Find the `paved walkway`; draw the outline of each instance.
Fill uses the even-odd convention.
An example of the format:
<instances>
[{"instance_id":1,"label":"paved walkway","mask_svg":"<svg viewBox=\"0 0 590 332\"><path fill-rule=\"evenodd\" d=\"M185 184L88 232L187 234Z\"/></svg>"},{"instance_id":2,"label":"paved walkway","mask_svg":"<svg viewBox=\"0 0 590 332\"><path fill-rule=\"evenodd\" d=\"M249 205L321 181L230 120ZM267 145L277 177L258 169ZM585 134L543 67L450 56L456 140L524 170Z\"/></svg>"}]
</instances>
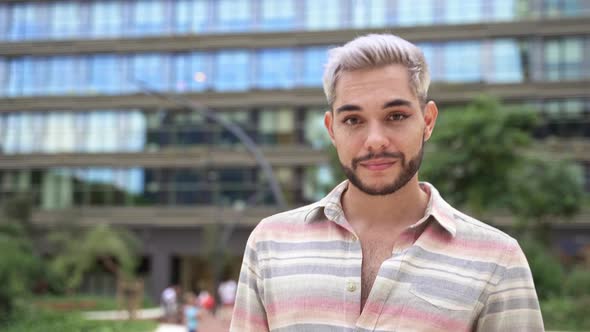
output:
<instances>
[{"instance_id":1,"label":"paved walkway","mask_svg":"<svg viewBox=\"0 0 590 332\"><path fill-rule=\"evenodd\" d=\"M199 323L200 328L199 329L200 332L225 332L229 331L229 322L228 318L224 319L220 319L210 314L204 314ZM129 318L128 311L91 311L83 313L87 319L94 320L124 320ZM163 312L161 308L152 308L148 309L141 309L136 312L136 319L151 319L155 320L159 319L163 316ZM161 323L155 332L187 332L186 328L182 325Z\"/></svg>"},{"instance_id":2,"label":"paved walkway","mask_svg":"<svg viewBox=\"0 0 590 332\"><path fill-rule=\"evenodd\" d=\"M84 313L85 317L90 320L124 320L129 319L129 313L125 310L113 310L111 311L89 311ZM147 309L141 309L136 312L136 319L158 319L163 316L163 310L160 308L151 308Z\"/></svg>"}]
</instances>

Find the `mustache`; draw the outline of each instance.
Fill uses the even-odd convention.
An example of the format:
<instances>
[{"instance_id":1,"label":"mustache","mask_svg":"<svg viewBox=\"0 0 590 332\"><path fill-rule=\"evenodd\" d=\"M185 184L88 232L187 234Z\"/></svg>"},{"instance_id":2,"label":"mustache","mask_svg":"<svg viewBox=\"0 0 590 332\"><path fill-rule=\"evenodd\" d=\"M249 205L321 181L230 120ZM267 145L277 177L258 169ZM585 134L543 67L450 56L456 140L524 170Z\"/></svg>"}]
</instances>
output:
<instances>
[{"instance_id":1,"label":"mustache","mask_svg":"<svg viewBox=\"0 0 590 332\"><path fill-rule=\"evenodd\" d=\"M405 159L405 157L403 153L399 152L382 152L380 153L370 153L366 155L361 157L355 158L352 161L352 166L355 170L360 162L368 161L372 159L389 158L398 158L402 160L402 163Z\"/></svg>"}]
</instances>

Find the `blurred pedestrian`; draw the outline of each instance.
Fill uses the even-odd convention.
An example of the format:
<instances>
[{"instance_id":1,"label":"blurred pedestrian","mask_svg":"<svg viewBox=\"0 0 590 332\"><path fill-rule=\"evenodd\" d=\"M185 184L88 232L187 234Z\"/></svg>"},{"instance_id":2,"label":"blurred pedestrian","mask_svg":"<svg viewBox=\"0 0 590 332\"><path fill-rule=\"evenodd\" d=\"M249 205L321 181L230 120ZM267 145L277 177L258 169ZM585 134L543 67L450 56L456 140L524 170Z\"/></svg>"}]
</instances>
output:
<instances>
[{"instance_id":1,"label":"blurred pedestrian","mask_svg":"<svg viewBox=\"0 0 590 332\"><path fill-rule=\"evenodd\" d=\"M199 328L199 322L201 314L199 306L199 302L197 298L193 292L187 292L184 296L184 301L185 303L183 309L183 326L184 324L189 332L197 332Z\"/></svg>"},{"instance_id":2,"label":"blurred pedestrian","mask_svg":"<svg viewBox=\"0 0 590 332\"><path fill-rule=\"evenodd\" d=\"M164 312L164 318L167 323L178 323L178 297L179 287L176 285L171 285L162 291L160 302L161 302L161 306Z\"/></svg>"},{"instance_id":3,"label":"blurred pedestrian","mask_svg":"<svg viewBox=\"0 0 590 332\"><path fill-rule=\"evenodd\" d=\"M204 309L210 312L212 312L215 307L215 300L213 296L207 291L203 289L200 293L198 298L200 306Z\"/></svg>"},{"instance_id":4,"label":"blurred pedestrian","mask_svg":"<svg viewBox=\"0 0 590 332\"><path fill-rule=\"evenodd\" d=\"M219 297L221 301L221 307L216 311L216 316L219 320L230 322L233 310L237 289L237 282L232 279L228 279L220 283L218 290Z\"/></svg>"}]
</instances>

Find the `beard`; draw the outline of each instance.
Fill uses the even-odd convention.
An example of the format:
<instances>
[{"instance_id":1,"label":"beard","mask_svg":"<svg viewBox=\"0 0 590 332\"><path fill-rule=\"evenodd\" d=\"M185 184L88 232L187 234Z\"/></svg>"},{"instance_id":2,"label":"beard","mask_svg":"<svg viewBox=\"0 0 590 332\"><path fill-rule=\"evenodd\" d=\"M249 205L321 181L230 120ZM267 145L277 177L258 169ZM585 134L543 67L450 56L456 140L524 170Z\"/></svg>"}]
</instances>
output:
<instances>
[{"instance_id":1,"label":"beard","mask_svg":"<svg viewBox=\"0 0 590 332\"><path fill-rule=\"evenodd\" d=\"M424 140L423 140L419 151L408 163L405 154L398 152L383 152L378 154L372 153L352 160L352 167L348 167L340 162L343 171L350 182L361 191L372 196L380 196L392 194L394 193L406 185L414 176L418 171L422 162L424 150ZM401 173L392 182L383 186L370 186L363 182L357 174L356 171L360 162L378 158L392 158L399 159L401 163Z\"/></svg>"}]
</instances>

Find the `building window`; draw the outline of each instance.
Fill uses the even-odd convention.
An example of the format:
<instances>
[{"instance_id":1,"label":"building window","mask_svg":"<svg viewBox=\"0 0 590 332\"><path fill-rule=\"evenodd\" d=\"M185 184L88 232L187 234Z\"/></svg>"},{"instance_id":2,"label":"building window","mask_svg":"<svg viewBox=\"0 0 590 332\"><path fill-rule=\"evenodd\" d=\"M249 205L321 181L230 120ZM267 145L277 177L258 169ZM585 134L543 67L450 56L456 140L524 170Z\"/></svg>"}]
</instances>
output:
<instances>
[{"instance_id":1,"label":"building window","mask_svg":"<svg viewBox=\"0 0 590 332\"><path fill-rule=\"evenodd\" d=\"M45 91L39 91L40 94L44 93L55 94L72 94L80 88L80 70L78 70L78 62L76 58L71 56L61 56L59 57L53 57L49 59L50 72L49 75L49 86L45 88Z\"/></svg>"},{"instance_id":2,"label":"building window","mask_svg":"<svg viewBox=\"0 0 590 332\"><path fill-rule=\"evenodd\" d=\"M433 0L424 0L420 1L408 0L399 0L397 10L395 11L397 14L397 21L401 26L424 25L432 24L434 21L434 9Z\"/></svg>"},{"instance_id":3,"label":"building window","mask_svg":"<svg viewBox=\"0 0 590 332\"><path fill-rule=\"evenodd\" d=\"M230 123L237 125L251 135L256 127L253 125L248 111L225 111L220 113L219 114L220 118ZM210 126L213 145L222 146L241 145L242 143L234 134L227 130L217 123L211 123Z\"/></svg>"},{"instance_id":4,"label":"building window","mask_svg":"<svg viewBox=\"0 0 590 332\"><path fill-rule=\"evenodd\" d=\"M15 40L28 39L38 39L47 36L48 29L46 28L47 14L44 10L44 4L36 3L29 3L26 2L22 3L16 3L12 4L12 21L11 39Z\"/></svg>"},{"instance_id":5,"label":"building window","mask_svg":"<svg viewBox=\"0 0 590 332\"><path fill-rule=\"evenodd\" d=\"M6 58L0 57L0 96L7 95L8 95L8 79L9 77L8 62Z\"/></svg>"},{"instance_id":6,"label":"building window","mask_svg":"<svg viewBox=\"0 0 590 332\"><path fill-rule=\"evenodd\" d=\"M290 109L268 109L260 112L259 124L258 125L259 138L258 140L260 144L276 145L285 144L293 144L296 142L295 123L295 113Z\"/></svg>"},{"instance_id":7,"label":"building window","mask_svg":"<svg viewBox=\"0 0 590 332\"><path fill-rule=\"evenodd\" d=\"M327 109L313 109L305 111L304 133L305 143L309 145L315 149L323 149L329 146L330 142L326 129L324 125L324 116Z\"/></svg>"},{"instance_id":8,"label":"building window","mask_svg":"<svg viewBox=\"0 0 590 332\"><path fill-rule=\"evenodd\" d=\"M133 11L133 31L138 35L166 34L167 30L167 19L165 3L163 1L145 0L138 0L134 2Z\"/></svg>"},{"instance_id":9,"label":"building window","mask_svg":"<svg viewBox=\"0 0 590 332\"><path fill-rule=\"evenodd\" d=\"M292 87L295 79L294 64L293 50L287 49L266 49L258 52L257 57L258 60L256 85L263 89L270 89L274 88L285 89Z\"/></svg>"},{"instance_id":10,"label":"building window","mask_svg":"<svg viewBox=\"0 0 590 332\"><path fill-rule=\"evenodd\" d=\"M122 84L125 79L122 68L121 63L122 58L115 55L95 55L90 58L90 91L102 94L115 94L120 93L124 84Z\"/></svg>"},{"instance_id":11,"label":"building window","mask_svg":"<svg viewBox=\"0 0 590 332\"><path fill-rule=\"evenodd\" d=\"M303 54L303 63L304 61L302 83L305 86L314 87L318 87L322 86L322 79L324 68L328 58L328 51L330 47L312 47L304 49Z\"/></svg>"},{"instance_id":12,"label":"building window","mask_svg":"<svg viewBox=\"0 0 590 332\"><path fill-rule=\"evenodd\" d=\"M305 29L314 30L334 29L338 28L343 21L343 15L341 11L341 2L338 0L305 0Z\"/></svg>"},{"instance_id":13,"label":"building window","mask_svg":"<svg viewBox=\"0 0 590 332\"><path fill-rule=\"evenodd\" d=\"M47 93L47 87L44 83L47 78L46 73L49 66L48 65L47 61L42 58L24 57L12 59L10 66L10 80L8 85L9 95L14 96L26 95L25 96Z\"/></svg>"},{"instance_id":14,"label":"building window","mask_svg":"<svg viewBox=\"0 0 590 332\"><path fill-rule=\"evenodd\" d=\"M117 37L123 35L123 3L119 1L93 1L91 7L91 34L95 37Z\"/></svg>"},{"instance_id":15,"label":"building window","mask_svg":"<svg viewBox=\"0 0 590 332\"><path fill-rule=\"evenodd\" d=\"M543 0L543 10L544 16L550 17L571 16L578 16L583 15L584 11L582 7L584 2L581 0Z\"/></svg>"},{"instance_id":16,"label":"building window","mask_svg":"<svg viewBox=\"0 0 590 332\"><path fill-rule=\"evenodd\" d=\"M174 56L175 75L174 80L174 89L179 92L190 91L203 91L208 89L211 85L211 80L212 78L210 65L209 64L210 58L209 54L193 52L194 53L182 53Z\"/></svg>"},{"instance_id":17,"label":"building window","mask_svg":"<svg viewBox=\"0 0 590 332\"><path fill-rule=\"evenodd\" d=\"M0 40L6 40L10 39L8 31L9 31L9 27L11 23L9 12L9 5L1 2L0 7Z\"/></svg>"},{"instance_id":18,"label":"building window","mask_svg":"<svg viewBox=\"0 0 590 332\"><path fill-rule=\"evenodd\" d=\"M444 7L445 13L444 24L461 24L478 22L482 20L482 5L481 0L472 0L468 1L460 0L447 0Z\"/></svg>"},{"instance_id":19,"label":"building window","mask_svg":"<svg viewBox=\"0 0 590 332\"><path fill-rule=\"evenodd\" d=\"M589 76L584 70L583 60L584 56L584 50L583 39L579 38L564 38L566 39L554 40L549 40L545 41L544 64L545 79L552 81L565 79L568 80L574 80Z\"/></svg>"},{"instance_id":20,"label":"building window","mask_svg":"<svg viewBox=\"0 0 590 332\"><path fill-rule=\"evenodd\" d=\"M352 0L351 10L352 20L352 24L346 24L355 28L378 27L384 27L387 21L386 20L389 9L385 0Z\"/></svg>"},{"instance_id":21,"label":"building window","mask_svg":"<svg viewBox=\"0 0 590 332\"><path fill-rule=\"evenodd\" d=\"M43 174L41 186L41 208L47 210L51 210L67 208L72 206L73 196L73 182L71 170L67 169L47 169Z\"/></svg>"},{"instance_id":22,"label":"building window","mask_svg":"<svg viewBox=\"0 0 590 332\"><path fill-rule=\"evenodd\" d=\"M50 4L53 15L51 17L51 36L58 39L76 37L80 37L82 34L79 24L81 15L79 8L78 2L74 1L61 1Z\"/></svg>"},{"instance_id":23,"label":"building window","mask_svg":"<svg viewBox=\"0 0 590 332\"><path fill-rule=\"evenodd\" d=\"M296 15L295 0L262 0L261 4L262 10L260 24L261 30L275 31L280 30L287 30L295 28L296 22Z\"/></svg>"},{"instance_id":24,"label":"building window","mask_svg":"<svg viewBox=\"0 0 590 332\"><path fill-rule=\"evenodd\" d=\"M215 90L220 91L232 91L247 90L250 86L250 67L249 54L247 51L237 50L232 50L230 51L222 51L216 54L216 61L214 82L213 82Z\"/></svg>"},{"instance_id":25,"label":"building window","mask_svg":"<svg viewBox=\"0 0 590 332\"><path fill-rule=\"evenodd\" d=\"M508 39L500 39L492 42L492 57L493 65L488 73L489 75L487 80L496 83L509 83L522 82L524 79L524 65L522 57L520 41Z\"/></svg>"},{"instance_id":26,"label":"building window","mask_svg":"<svg viewBox=\"0 0 590 332\"><path fill-rule=\"evenodd\" d=\"M209 9L207 0L181 0L179 1L174 1L175 11L175 31L179 33L202 32L209 30Z\"/></svg>"},{"instance_id":27,"label":"building window","mask_svg":"<svg viewBox=\"0 0 590 332\"><path fill-rule=\"evenodd\" d=\"M235 0L218 0L217 3L218 4L217 11L218 22L217 31L248 31L252 29L253 24L253 20L251 12L251 1Z\"/></svg>"},{"instance_id":28,"label":"building window","mask_svg":"<svg viewBox=\"0 0 590 332\"><path fill-rule=\"evenodd\" d=\"M444 45L444 53L445 57L444 68L444 75L443 80L449 82L476 82L482 80L481 69L481 56L480 54L481 42L450 42Z\"/></svg>"},{"instance_id":29,"label":"building window","mask_svg":"<svg viewBox=\"0 0 590 332\"><path fill-rule=\"evenodd\" d=\"M148 53L146 54L136 54L133 58L133 68L132 72L133 81L129 83L139 89L138 83L139 84L147 85L148 88L163 91L170 89L169 80L170 79L169 62L170 56L163 54L154 54Z\"/></svg>"}]
</instances>

